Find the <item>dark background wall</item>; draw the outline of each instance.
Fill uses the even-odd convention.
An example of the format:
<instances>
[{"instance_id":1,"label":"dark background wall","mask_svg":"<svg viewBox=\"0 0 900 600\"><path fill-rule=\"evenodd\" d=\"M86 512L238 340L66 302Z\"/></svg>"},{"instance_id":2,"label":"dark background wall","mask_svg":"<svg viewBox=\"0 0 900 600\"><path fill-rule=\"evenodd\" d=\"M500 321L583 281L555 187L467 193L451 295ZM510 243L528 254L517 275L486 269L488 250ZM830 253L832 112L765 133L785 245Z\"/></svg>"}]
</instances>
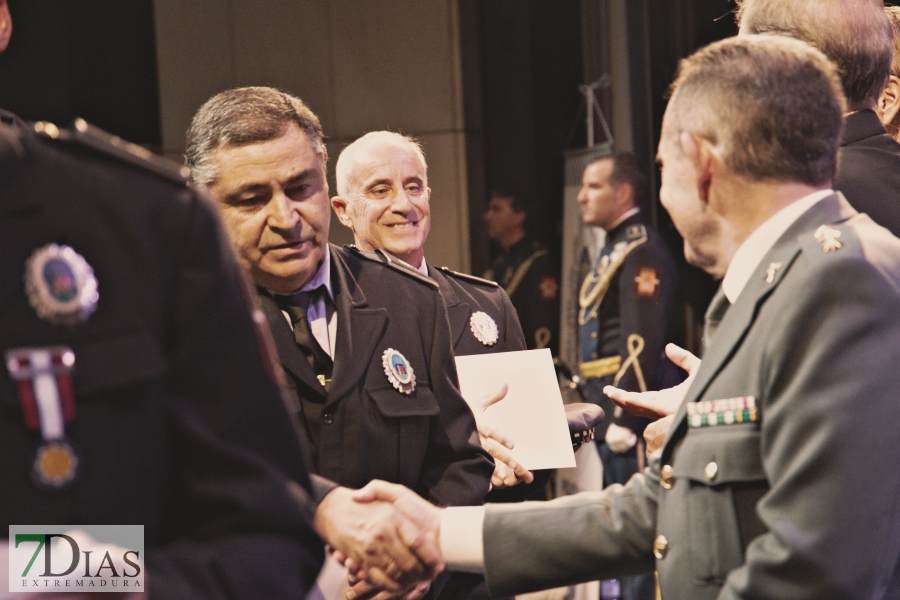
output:
<instances>
[{"instance_id":1,"label":"dark background wall","mask_svg":"<svg viewBox=\"0 0 900 600\"><path fill-rule=\"evenodd\" d=\"M582 81L581 11L579 0L462 0L461 5L461 39L473 58L464 62L467 128L481 146L479 161L470 161L469 175L481 170L480 189L470 192L470 210L473 234L471 238L473 270L477 273L487 268L487 245L480 219L491 190L501 189L516 194L529 214L529 231L551 248L558 249L561 242L563 171L563 152L573 143L573 125L581 132L578 114L583 99L576 88Z\"/></svg>"},{"instance_id":2,"label":"dark background wall","mask_svg":"<svg viewBox=\"0 0 900 600\"><path fill-rule=\"evenodd\" d=\"M0 106L30 120L47 120L65 126L78 116L136 143L158 149L161 140L152 0L12 0L9 4L14 24L14 33L7 51L0 55Z\"/></svg>"}]
</instances>

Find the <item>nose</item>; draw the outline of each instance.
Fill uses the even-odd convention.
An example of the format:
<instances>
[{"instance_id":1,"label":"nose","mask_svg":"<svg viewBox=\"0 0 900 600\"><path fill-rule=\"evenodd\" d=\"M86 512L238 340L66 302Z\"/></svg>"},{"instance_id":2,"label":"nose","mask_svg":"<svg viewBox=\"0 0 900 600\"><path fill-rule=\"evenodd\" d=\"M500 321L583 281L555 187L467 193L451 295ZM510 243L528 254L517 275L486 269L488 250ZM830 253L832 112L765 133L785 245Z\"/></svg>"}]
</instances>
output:
<instances>
[{"instance_id":1,"label":"nose","mask_svg":"<svg viewBox=\"0 0 900 600\"><path fill-rule=\"evenodd\" d=\"M401 189L393 195L391 203L391 210L396 213L405 214L414 211L414 206L406 190Z\"/></svg>"},{"instance_id":2,"label":"nose","mask_svg":"<svg viewBox=\"0 0 900 600\"><path fill-rule=\"evenodd\" d=\"M299 214L292 200L282 192L274 194L268 205L269 214L267 222L268 226L273 229L284 230L289 230L294 228L299 220Z\"/></svg>"},{"instance_id":3,"label":"nose","mask_svg":"<svg viewBox=\"0 0 900 600\"><path fill-rule=\"evenodd\" d=\"M586 195L587 197L586 191L584 187L581 187L577 195L576 199L579 204L584 204L586 201Z\"/></svg>"}]
</instances>

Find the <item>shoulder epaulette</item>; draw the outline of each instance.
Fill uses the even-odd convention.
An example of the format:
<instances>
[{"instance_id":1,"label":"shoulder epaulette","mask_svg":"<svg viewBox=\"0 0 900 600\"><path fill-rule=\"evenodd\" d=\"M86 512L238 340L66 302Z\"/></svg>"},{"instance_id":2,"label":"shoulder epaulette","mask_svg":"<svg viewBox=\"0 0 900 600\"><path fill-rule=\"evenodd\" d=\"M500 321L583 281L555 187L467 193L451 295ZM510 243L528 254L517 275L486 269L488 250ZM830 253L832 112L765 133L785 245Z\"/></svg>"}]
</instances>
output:
<instances>
[{"instance_id":1,"label":"shoulder epaulette","mask_svg":"<svg viewBox=\"0 0 900 600\"><path fill-rule=\"evenodd\" d=\"M77 118L70 129L61 130L51 123L43 121L34 122L33 129L40 136L55 140L59 140L81 145L182 185L186 185L189 177L189 169L154 154L145 148L122 139L87 123L84 119Z\"/></svg>"},{"instance_id":2,"label":"shoulder epaulette","mask_svg":"<svg viewBox=\"0 0 900 600\"><path fill-rule=\"evenodd\" d=\"M628 227L626 231L626 239L628 242L647 237L647 232L646 227L642 224L636 224Z\"/></svg>"},{"instance_id":3,"label":"shoulder epaulette","mask_svg":"<svg viewBox=\"0 0 900 600\"><path fill-rule=\"evenodd\" d=\"M419 272L415 267L388 253L381 250L376 250L373 252L363 251L354 244L348 244L343 247L360 257L368 260L382 264L393 270L413 279L434 289L438 289L438 285L435 281Z\"/></svg>"},{"instance_id":4,"label":"shoulder epaulette","mask_svg":"<svg viewBox=\"0 0 900 600\"><path fill-rule=\"evenodd\" d=\"M473 275L457 272L448 268L448 267L443 266L436 268L444 273L455 278L471 283L495 288L500 286L497 282L481 278Z\"/></svg>"},{"instance_id":5,"label":"shoulder epaulette","mask_svg":"<svg viewBox=\"0 0 900 600\"><path fill-rule=\"evenodd\" d=\"M803 234L800 239L801 247L813 257L825 257L833 255L858 254L861 250L860 242L853 228L826 224L817 228L814 232Z\"/></svg>"}]
</instances>

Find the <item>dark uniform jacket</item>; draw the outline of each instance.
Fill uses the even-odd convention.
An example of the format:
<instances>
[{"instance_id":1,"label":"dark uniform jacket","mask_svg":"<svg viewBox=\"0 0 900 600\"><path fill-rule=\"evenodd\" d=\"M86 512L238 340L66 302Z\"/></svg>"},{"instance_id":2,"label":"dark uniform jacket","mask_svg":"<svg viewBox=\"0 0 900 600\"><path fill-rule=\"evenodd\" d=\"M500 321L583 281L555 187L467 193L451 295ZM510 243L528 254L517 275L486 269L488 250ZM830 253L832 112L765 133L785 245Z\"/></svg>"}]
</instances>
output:
<instances>
[{"instance_id":1,"label":"dark uniform jacket","mask_svg":"<svg viewBox=\"0 0 900 600\"><path fill-rule=\"evenodd\" d=\"M524 333L527 349L550 348L554 356L558 355L559 339L559 267L555 264L547 249L538 241L525 237L496 257L485 277L498 282L506 291L516 311Z\"/></svg>"},{"instance_id":2,"label":"dark uniform jacket","mask_svg":"<svg viewBox=\"0 0 900 600\"><path fill-rule=\"evenodd\" d=\"M517 319L516 312L506 292L495 282L455 272L445 267L436 268L429 265L428 275L438 283L440 293L447 307L450 324L454 355L459 356L526 350L526 345L521 326ZM477 312L483 312L493 320L498 329L498 338L496 342L488 344L479 340L473 330L472 316Z\"/></svg>"},{"instance_id":3,"label":"dark uniform jacket","mask_svg":"<svg viewBox=\"0 0 900 600\"><path fill-rule=\"evenodd\" d=\"M139 159L99 132L63 132L56 141L0 126L0 238L4 254L0 266L0 353L23 347L68 346L75 353L74 390L76 413L65 432L80 450L82 474L70 490L51 492L39 490L29 479L30 455L42 436L26 427L17 391L6 367L0 375L0 529L12 524L144 524L148 587L152 598L282 598L293 598L311 586L322 560L322 544L310 525L314 508L299 445L275 383L273 365L261 356L238 265L211 203L186 187L177 167ZM99 295L96 311L80 324L58 326L39 317L26 295L23 276L29 256L51 243L70 245L94 269Z\"/></svg>"},{"instance_id":4,"label":"dark uniform jacket","mask_svg":"<svg viewBox=\"0 0 900 600\"><path fill-rule=\"evenodd\" d=\"M600 405L616 424L640 433L648 421L618 409L601 390L605 385L614 385L628 391L658 390L663 353L677 278L676 267L665 242L655 229L645 223L638 212L610 231L598 262L588 274L588 284L581 289L580 297L600 283L604 264L609 263L614 270L606 291L594 302L579 309L580 368L583 381L582 392L586 400ZM601 439L606 426L597 435ZM624 256L624 260L617 261L616 256Z\"/></svg>"},{"instance_id":5,"label":"dark uniform jacket","mask_svg":"<svg viewBox=\"0 0 900 600\"><path fill-rule=\"evenodd\" d=\"M854 208L869 215L877 223L887 228L895 235L900 236L900 144L887 133L877 116L872 110L862 110L846 116L840 142L840 158L834 185L835 189L841 191Z\"/></svg>"},{"instance_id":6,"label":"dark uniform jacket","mask_svg":"<svg viewBox=\"0 0 900 600\"><path fill-rule=\"evenodd\" d=\"M446 310L434 282L423 275L365 256L358 251L330 246L332 271L331 276L337 320L337 335L332 381L327 393L296 343L289 323L273 298L263 292L260 297L285 373L302 434L309 439L310 431L301 402L322 401L317 443L313 448L314 472L347 487L359 488L376 478L405 485L437 505L477 505L483 503L493 469L492 459L481 448L472 413L458 391ZM391 384L381 360L387 349L396 349L409 361L415 376L415 389L409 394L401 393Z\"/></svg>"},{"instance_id":7,"label":"dark uniform jacket","mask_svg":"<svg viewBox=\"0 0 900 600\"><path fill-rule=\"evenodd\" d=\"M859 599L900 597L900 429L897 425L900 340L900 241L853 209L838 195L829 196L804 213L767 253L734 304L728 309L675 419L660 458L622 487L573 496L539 506L530 503L488 508L484 530L487 579L493 593L509 593L657 568L663 598L712 598ZM717 399L755 408L712 413Z\"/></svg>"}]
</instances>

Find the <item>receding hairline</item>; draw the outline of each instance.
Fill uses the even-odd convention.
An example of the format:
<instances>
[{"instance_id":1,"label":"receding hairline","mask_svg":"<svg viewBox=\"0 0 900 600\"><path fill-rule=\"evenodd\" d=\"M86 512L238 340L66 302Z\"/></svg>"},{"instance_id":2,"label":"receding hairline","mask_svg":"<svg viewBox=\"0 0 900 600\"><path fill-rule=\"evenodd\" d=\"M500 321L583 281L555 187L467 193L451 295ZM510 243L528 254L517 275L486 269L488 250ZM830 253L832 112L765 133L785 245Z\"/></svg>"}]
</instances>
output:
<instances>
[{"instance_id":1,"label":"receding hairline","mask_svg":"<svg viewBox=\"0 0 900 600\"><path fill-rule=\"evenodd\" d=\"M375 149L388 148L398 148L416 157L422 166L423 174L423 185L427 185L427 163L422 149L418 141L413 138L395 132L385 131L376 131L365 134L344 148L337 160L335 170L338 196L344 196L354 190L360 183L358 174L362 167L371 162L363 158L370 156Z\"/></svg>"}]
</instances>

